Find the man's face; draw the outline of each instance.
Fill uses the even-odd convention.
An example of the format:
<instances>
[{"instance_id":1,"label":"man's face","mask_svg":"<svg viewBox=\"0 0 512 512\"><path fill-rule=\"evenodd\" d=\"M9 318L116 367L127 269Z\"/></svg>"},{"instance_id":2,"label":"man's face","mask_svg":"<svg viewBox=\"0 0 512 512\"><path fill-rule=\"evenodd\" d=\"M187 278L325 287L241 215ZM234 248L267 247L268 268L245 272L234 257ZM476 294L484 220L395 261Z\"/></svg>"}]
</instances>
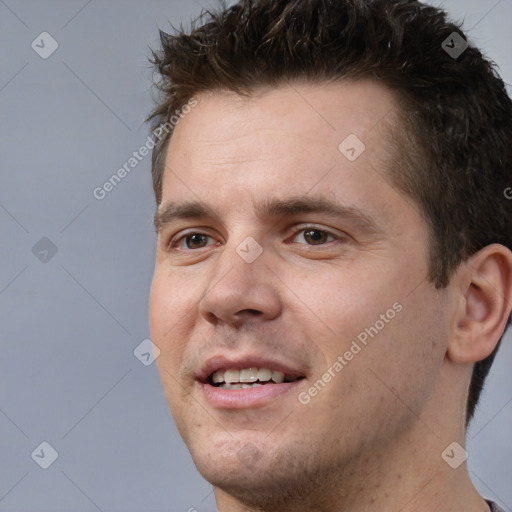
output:
<instances>
[{"instance_id":1,"label":"man's face","mask_svg":"<svg viewBox=\"0 0 512 512\"><path fill-rule=\"evenodd\" d=\"M227 91L199 95L197 106L177 125L168 150L160 210L163 214L150 302L151 336L162 352L157 361L168 403L178 428L200 472L211 483L237 496L257 496L303 488L355 471L364 472L368 467L421 426L417 418L433 402L443 361L448 318L439 305L444 295L428 283L428 230L413 201L393 188L384 170L386 125L394 114L394 98L386 89L370 82L267 88L248 99ZM171 217L170 206L177 207L186 202L202 202L213 214ZM340 212L321 211L318 199L333 204ZM267 381L272 370L277 383Z\"/></svg>"}]
</instances>

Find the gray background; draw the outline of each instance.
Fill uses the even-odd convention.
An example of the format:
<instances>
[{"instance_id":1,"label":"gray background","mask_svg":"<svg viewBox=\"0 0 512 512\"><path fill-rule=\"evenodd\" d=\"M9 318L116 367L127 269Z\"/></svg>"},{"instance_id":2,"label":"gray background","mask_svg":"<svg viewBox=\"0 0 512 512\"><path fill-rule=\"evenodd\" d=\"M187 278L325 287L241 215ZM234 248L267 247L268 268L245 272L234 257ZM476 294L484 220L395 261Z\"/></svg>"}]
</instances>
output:
<instances>
[{"instance_id":1,"label":"gray background","mask_svg":"<svg viewBox=\"0 0 512 512\"><path fill-rule=\"evenodd\" d=\"M176 25L201 11L201 3L182 0L0 0L0 475L0 511L188 511L192 506L199 512L216 510L211 487L198 475L172 423L155 365L144 366L132 351L148 336L147 302L154 258L153 207L149 155L102 200L95 199L91 191L104 183L145 141L149 131L142 121L152 107L151 70L147 62L150 47L157 47L158 28L169 29L169 21ZM480 408L469 433L470 469L473 481L482 494L512 508L512 444L509 437L512 423L512 349L510 332L493 367ZM510 20L512 16L512 0L470 1L440 1L457 19L464 19L471 38L497 63L506 82L512 77ZM45 471L30 455L45 440L58 452L58 459ZM45 30L59 43L56 51L44 60L30 45Z\"/></svg>"}]
</instances>

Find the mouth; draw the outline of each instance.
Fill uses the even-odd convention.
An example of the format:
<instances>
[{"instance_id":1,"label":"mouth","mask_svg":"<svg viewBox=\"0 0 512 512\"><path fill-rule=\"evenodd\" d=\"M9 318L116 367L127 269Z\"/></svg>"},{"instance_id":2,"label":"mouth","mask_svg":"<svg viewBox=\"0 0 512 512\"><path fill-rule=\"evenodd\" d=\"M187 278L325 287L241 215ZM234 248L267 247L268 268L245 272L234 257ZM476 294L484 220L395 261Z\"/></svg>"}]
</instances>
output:
<instances>
[{"instance_id":1,"label":"mouth","mask_svg":"<svg viewBox=\"0 0 512 512\"><path fill-rule=\"evenodd\" d=\"M216 370L209 375L207 382L214 387L228 390L251 389L263 386L294 382L306 378L303 376L294 376L274 369L263 367L251 367L243 369L233 368Z\"/></svg>"},{"instance_id":2,"label":"mouth","mask_svg":"<svg viewBox=\"0 0 512 512\"><path fill-rule=\"evenodd\" d=\"M307 377L304 371L293 369L280 363L258 358L253 358L235 361L230 361L222 357L210 359L196 379L204 396L209 404L216 408L227 409L259 407L269 403L279 397L283 397L291 393Z\"/></svg>"}]
</instances>

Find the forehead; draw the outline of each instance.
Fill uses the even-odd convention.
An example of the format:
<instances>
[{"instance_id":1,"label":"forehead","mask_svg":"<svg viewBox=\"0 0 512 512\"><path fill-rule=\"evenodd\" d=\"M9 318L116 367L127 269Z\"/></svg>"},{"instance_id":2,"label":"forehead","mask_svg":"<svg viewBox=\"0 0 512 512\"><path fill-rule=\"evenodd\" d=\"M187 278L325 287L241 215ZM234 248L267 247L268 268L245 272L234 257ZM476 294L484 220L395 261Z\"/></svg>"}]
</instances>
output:
<instances>
[{"instance_id":1,"label":"forehead","mask_svg":"<svg viewBox=\"0 0 512 512\"><path fill-rule=\"evenodd\" d=\"M384 178L383 163L386 159L385 136L396 111L394 96L388 89L374 81L315 84L288 84L275 88L262 88L247 98L228 91L211 91L197 96L198 104L177 125L169 145L164 173L162 203L179 199L212 204L220 214L224 208L241 209L264 198L316 193L351 206L356 200L374 210L381 204L395 202L396 193ZM392 213L394 204L388 204L388 214Z\"/></svg>"},{"instance_id":2,"label":"forehead","mask_svg":"<svg viewBox=\"0 0 512 512\"><path fill-rule=\"evenodd\" d=\"M394 115L395 98L387 88L373 81L363 80L354 82L335 82L320 84L285 84L273 88L267 87L256 90L248 98L229 91L211 91L198 95L198 104L175 129L169 148L169 155L174 154L191 159L195 156L202 158L208 153L212 162L222 163L222 158L246 157L260 160L266 156L276 157L276 152L283 155L303 144L305 150L313 151L321 146L325 149L337 151L339 142L352 133L376 150L375 144L386 127L385 119L390 120Z\"/></svg>"}]
</instances>

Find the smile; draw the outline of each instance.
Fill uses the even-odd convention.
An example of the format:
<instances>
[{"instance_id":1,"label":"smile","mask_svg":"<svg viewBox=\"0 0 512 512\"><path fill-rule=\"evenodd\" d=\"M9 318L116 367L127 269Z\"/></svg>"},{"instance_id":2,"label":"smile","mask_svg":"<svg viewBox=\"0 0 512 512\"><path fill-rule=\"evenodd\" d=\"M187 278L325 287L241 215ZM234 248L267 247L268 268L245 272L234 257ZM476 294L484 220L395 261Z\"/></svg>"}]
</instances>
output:
<instances>
[{"instance_id":1,"label":"smile","mask_svg":"<svg viewBox=\"0 0 512 512\"><path fill-rule=\"evenodd\" d=\"M264 367L260 368L254 367L243 369L233 369L235 368L217 370L211 374L208 380L210 384L218 388L231 390L248 389L254 388L266 385L286 383L293 382L303 377L296 377L288 376L283 372Z\"/></svg>"}]
</instances>

